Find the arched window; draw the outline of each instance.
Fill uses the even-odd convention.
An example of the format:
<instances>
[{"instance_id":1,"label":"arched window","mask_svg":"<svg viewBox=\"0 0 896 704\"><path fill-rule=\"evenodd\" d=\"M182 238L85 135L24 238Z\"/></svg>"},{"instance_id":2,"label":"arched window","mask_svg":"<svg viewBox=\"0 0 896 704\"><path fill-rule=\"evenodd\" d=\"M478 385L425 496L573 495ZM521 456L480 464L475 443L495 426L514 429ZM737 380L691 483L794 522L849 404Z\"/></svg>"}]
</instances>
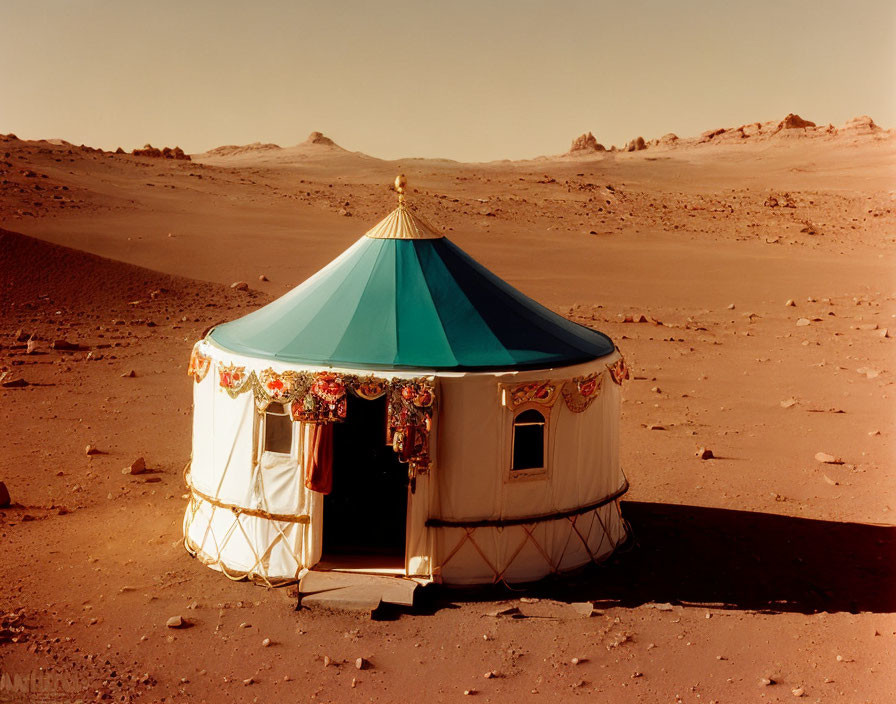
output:
<instances>
[{"instance_id":1,"label":"arched window","mask_svg":"<svg viewBox=\"0 0 896 704\"><path fill-rule=\"evenodd\" d=\"M521 412L514 418L513 425L512 450L512 461L511 470L516 471L546 468L545 449L546 445L545 436L546 421L545 417L540 411L530 408Z\"/></svg>"}]
</instances>

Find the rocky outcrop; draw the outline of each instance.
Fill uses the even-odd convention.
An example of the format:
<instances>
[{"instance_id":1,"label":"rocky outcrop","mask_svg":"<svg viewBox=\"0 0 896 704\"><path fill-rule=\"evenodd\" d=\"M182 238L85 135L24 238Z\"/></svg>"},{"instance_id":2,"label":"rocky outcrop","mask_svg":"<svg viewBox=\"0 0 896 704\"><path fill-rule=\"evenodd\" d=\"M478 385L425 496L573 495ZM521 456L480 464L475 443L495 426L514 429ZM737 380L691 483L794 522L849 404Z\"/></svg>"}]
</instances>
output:
<instances>
[{"instance_id":1,"label":"rocky outcrop","mask_svg":"<svg viewBox=\"0 0 896 704\"><path fill-rule=\"evenodd\" d=\"M223 157L269 151L275 151L283 149L279 145L272 143L264 143L256 142L246 145L223 145L212 149L207 152L205 156L218 156Z\"/></svg>"},{"instance_id":2,"label":"rocky outcrop","mask_svg":"<svg viewBox=\"0 0 896 704\"><path fill-rule=\"evenodd\" d=\"M160 149L154 147L150 144L146 144L143 149L133 149L132 155L137 156L141 156L153 158L159 158L190 161L191 157L185 153L180 147L171 148L167 147Z\"/></svg>"},{"instance_id":3,"label":"rocky outcrop","mask_svg":"<svg viewBox=\"0 0 896 704\"><path fill-rule=\"evenodd\" d=\"M572 154L594 152L603 152L607 150L602 144L598 143L594 135L590 132L581 135L572 141L569 153Z\"/></svg>"},{"instance_id":4,"label":"rocky outcrop","mask_svg":"<svg viewBox=\"0 0 896 704\"><path fill-rule=\"evenodd\" d=\"M816 123L803 119L798 115L790 113L779 123L777 132L783 129L797 129L811 127L816 127Z\"/></svg>"},{"instance_id":5,"label":"rocky outcrop","mask_svg":"<svg viewBox=\"0 0 896 704\"><path fill-rule=\"evenodd\" d=\"M646 141L640 136L635 139L630 141L626 146L625 151L630 152L639 151L647 148Z\"/></svg>"},{"instance_id":6,"label":"rocky outcrop","mask_svg":"<svg viewBox=\"0 0 896 704\"><path fill-rule=\"evenodd\" d=\"M338 147L338 145L331 139L327 137L322 133L318 131L313 131L305 141L305 144L312 145L320 145L334 147Z\"/></svg>"},{"instance_id":7,"label":"rocky outcrop","mask_svg":"<svg viewBox=\"0 0 896 704\"><path fill-rule=\"evenodd\" d=\"M868 115L853 118L845 123L838 131L850 135L870 135L877 134L883 131Z\"/></svg>"}]
</instances>

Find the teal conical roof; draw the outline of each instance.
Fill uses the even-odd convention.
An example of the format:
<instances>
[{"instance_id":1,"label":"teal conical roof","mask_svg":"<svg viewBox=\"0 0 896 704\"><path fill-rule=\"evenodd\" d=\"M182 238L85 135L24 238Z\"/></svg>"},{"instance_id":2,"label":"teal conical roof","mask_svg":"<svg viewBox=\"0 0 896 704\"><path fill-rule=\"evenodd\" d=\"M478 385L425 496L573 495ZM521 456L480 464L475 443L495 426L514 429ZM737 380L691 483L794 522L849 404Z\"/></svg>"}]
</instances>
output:
<instances>
[{"instance_id":1,"label":"teal conical roof","mask_svg":"<svg viewBox=\"0 0 896 704\"><path fill-rule=\"evenodd\" d=\"M497 277L400 203L398 208L330 264L284 296L238 320L217 326L208 335L218 345L236 353L291 363L357 368L472 371L567 366L607 355L615 349L608 336L572 322L542 306Z\"/></svg>"}]
</instances>

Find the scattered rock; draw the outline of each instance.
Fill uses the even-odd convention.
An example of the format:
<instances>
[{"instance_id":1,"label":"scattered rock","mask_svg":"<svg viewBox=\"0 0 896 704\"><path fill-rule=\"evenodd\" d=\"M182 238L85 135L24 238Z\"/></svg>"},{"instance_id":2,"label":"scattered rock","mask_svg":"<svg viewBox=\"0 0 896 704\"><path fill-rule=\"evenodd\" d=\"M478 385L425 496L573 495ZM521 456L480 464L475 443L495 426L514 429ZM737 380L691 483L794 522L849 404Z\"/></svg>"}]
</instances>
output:
<instances>
[{"instance_id":1,"label":"scattered rock","mask_svg":"<svg viewBox=\"0 0 896 704\"><path fill-rule=\"evenodd\" d=\"M272 643L270 638L264 638L262 642L262 647L269 647Z\"/></svg>"},{"instance_id":2,"label":"scattered rock","mask_svg":"<svg viewBox=\"0 0 896 704\"><path fill-rule=\"evenodd\" d=\"M844 463L843 460L827 453L819 452L814 455L817 462L828 464L834 464L839 465Z\"/></svg>"},{"instance_id":3,"label":"scattered rock","mask_svg":"<svg viewBox=\"0 0 896 704\"><path fill-rule=\"evenodd\" d=\"M8 508L11 504L11 498L7 487L4 482L0 482L0 508Z\"/></svg>"},{"instance_id":4,"label":"scattered rock","mask_svg":"<svg viewBox=\"0 0 896 704\"><path fill-rule=\"evenodd\" d=\"M702 460L706 460L713 459L714 457L712 450L702 447L697 450L696 456Z\"/></svg>"},{"instance_id":5,"label":"scattered rock","mask_svg":"<svg viewBox=\"0 0 896 704\"><path fill-rule=\"evenodd\" d=\"M26 350L25 355L31 355L35 353L37 349L37 344L35 340L29 339L26 344Z\"/></svg>"},{"instance_id":6,"label":"scattered rock","mask_svg":"<svg viewBox=\"0 0 896 704\"><path fill-rule=\"evenodd\" d=\"M146 470L145 458L139 457L130 465L122 470L122 474L131 475L138 475L144 473Z\"/></svg>"},{"instance_id":7,"label":"scattered rock","mask_svg":"<svg viewBox=\"0 0 896 704\"><path fill-rule=\"evenodd\" d=\"M589 601L584 602L572 602L570 605L577 614L587 618L599 615L603 613L602 611L596 610L593 603Z\"/></svg>"},{"instance_id":8,"label":"scattered rock","mask_svg":"<svg viewBox=\"0 0 896 704\"><path fill-rule=\"evenodd\" d=\"M784 400L780 402L780 406L785 409L790 408L797 404L797 400L792 397L791 398Z\"/></svg>"},{"instance_id":9,"label":"scattered rock","mask_svg":"<svg viewBox=\"0 0 896 704\"><path fill-rule=\"evenodd\" d=\"M736 306L735 305L734 303L730 303L727 307L728 310L734 310Z\"/></svg>"},{"instance_id":10,"label":"scattered rock","mask_svg":"<svg viewBox=\"0 0 896 704\"><path fill-rule=\"evenodd\" d=\"M259 281L265 282L269 281L268 277L264 274L262 274L258 276Z\"/></svg>"},{"instance_id":11,"label":"scattered rock","mask_svg":"<svg viewBox=\"0 0 896 704\"><path fill-rule=\"evenodd\" d=\"M524 617L518 607L512 606L487 613L486 615L493 617L499 617L522 618Z\"/></svg>"},{"instance_id":12,"label":"scattered rock","mask_svg":"<svg viewBox=\"0 0 896 704\"><path fill-rule=\"evenodd\" d=\"M771 679L772 678L764 677L766 678L761 678L759 681L760 686L770 686L775 684L775 680Z\"/></svg>"},{"instance_id":13,"label":"scattered rock","mask_svg":"<svg viewBox=\"0 0 896 704\"><path fill-rule=\"evenodd\" d=\"M240 291L248 291L249 287L248 283L244 281L238 281L231 284L231 288Z\"/></svg>"},{"instance_id":14,"label":"scattered rock","mask_svg":"<svg viewBox=\"0 0 896 704\"><path fill-rule=\"evenodd\" d=\"M665 426L658 424L651 424L647 426L649 430L655 430L662 431L666 430Z\"/></svg>"},{"instance_id":15,"label":"scattered rock","mask_svg":"<svg viewBox=\"0 0 896 704\"><path fill-rule=\"evenodd\" d=\"M355 660L355 665L356 669L361 670L365 670L370 668L371 666L370 662L366 658L360 657Z\"/></svg>"},{"instance_id":16,"label":"scattered rock","mask_svg":"<svg viewBox=\"0 0 896 704\"><path fill-rule=\"evenodd\" d=\"M785 304L786 307L795 307L796 305L795 301L792 299L788 299Z\"/></svg>"},{"instance_id":17,"label":"scattered rock","mask_svg":"<svg viewBox=\"0 0 896 704\"><path fill-rule=\"evenodd\" d=\"M29 386L29 382L21 377L16 379L2 382L2 387L7 388L18 388L25 387Z\"/></svg>"},{"instance_id":18,"label":"scattered rock","mask_svg":"<svg viewBox=\"0 0 896 704\"><path fill-rule=\"evenodd\" d=\"M484 673L483 677L486 679L492 679L497 677L497 673L494 671L489 671L485 673Z\"/></svg>"},{"instance_id":19,"label":"scattered rock","mask_svg":"<svg viewBox=\"0 0 896 704\"><path fill-rule=\"evenodd\" d=\"M797 321L795 325L801 327L810 325L811 321L809 319L800 317Z\"/></svg>"},{"instance_id":20,"label":"scattered rock","mask_svg":"<svg viewBox=\"0 0 896 704\"><path fill-rule=\"evenodd\" d=\"M94 445L88 444L85 448L85 454L89 456L93 455L100 454L100 451Z\"/></svg>"},{"instance_id":21,"label":"scattered rock","mask_svg":"<svg viewBox=\"0 0 896 704\"><path fill-rule=\"evenodd\" d=\"M55 350L62 351L78 351L82 348L78 344L70 342L64 339L56 339L51 344L51 348Z\"/></svg>"},{"instance_id":22,"label":"scattered rock","mask_svg":"<svg viewBox=\"0 0 896 704\"><path fill-rule=\"evenodd\" d=\"M805 693L804 688L800 687L796 687L791 690L794 697L801 697L805 696Z\"/></svg>"},{"instance_id":23,"label":"scattered rock","mask_svg":"<svg viewBox=\"0 0 896 704\"><path fill-rule=\"evenodd\" d=\"M135 378L136 374L134 370L132 369L130 370L125 372L120 375L123 378Z\"/></svg>"},{"instance_id":24,"label":"scattered rock","mask_svg":"<svg viewBox=\"0 0 896 704\"><path fill-rule=\"evenodd\" d=\"M174 629L178 629L186 627L188 622L179 615L170 617L166 622L166 627Z\"/></svg>"}]
</instances>

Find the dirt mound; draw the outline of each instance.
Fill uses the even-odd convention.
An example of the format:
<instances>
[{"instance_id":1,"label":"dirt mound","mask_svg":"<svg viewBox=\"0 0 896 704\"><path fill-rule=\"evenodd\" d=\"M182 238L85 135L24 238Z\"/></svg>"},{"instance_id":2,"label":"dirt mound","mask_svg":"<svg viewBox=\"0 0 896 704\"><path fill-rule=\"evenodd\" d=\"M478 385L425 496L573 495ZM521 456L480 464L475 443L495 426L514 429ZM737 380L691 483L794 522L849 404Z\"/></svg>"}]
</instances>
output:
<instances>
[{"instance_id":1,"label":"dirt mound","mask_svg":"<svg viewBox=\"0 0 896 704\"><path fill-rule=\"evenodd\" d=\"M247 145L225 145L214 148L205 153L206 156L217 156L222 157L235 156L239 155L281 150L282 146L272 143L267 143L255 142Z\"/></svg>"},{"instance_id":2,"label":"dirt mound","mask_svg":"<svg viewBox=\"0 0 896 704\"><path fill-rule=\"evenodd\" d=\"M209 300L222 297L222 287L165 274L50 243L0 228L0 317L14 316L15 311L39 311L47 309L67 311L100 312L105 315L120 310L129 310L134 301L150 299L153 292L163 292L166 297L185 299L189 297L207 296Z\"/></svg>"},{"instance_id":3,"label":"dirt mound","mask_svg":"<svg viewBox=\"0 0 896 704\"><path fill-rule=\"evenodd\" d=\"M171 148L167 147L160 149L154 147L150 144L146 144L143 149L134 149L131 153L135 156L139 156L190 161L191 157L184 152L180 147Z\"/></svg>"},{"instance_id":4,"label":"dirt mound","mask_svg":"<svg viewBox=\"0 0 896 704\"><path fill-rule=\"evenodd\" d=\"M605 147L597 141L590 131L581 135L573 140L569 152L570 154L586 152L601 152L606 151Z\"/></svg>"}]
</instances>

